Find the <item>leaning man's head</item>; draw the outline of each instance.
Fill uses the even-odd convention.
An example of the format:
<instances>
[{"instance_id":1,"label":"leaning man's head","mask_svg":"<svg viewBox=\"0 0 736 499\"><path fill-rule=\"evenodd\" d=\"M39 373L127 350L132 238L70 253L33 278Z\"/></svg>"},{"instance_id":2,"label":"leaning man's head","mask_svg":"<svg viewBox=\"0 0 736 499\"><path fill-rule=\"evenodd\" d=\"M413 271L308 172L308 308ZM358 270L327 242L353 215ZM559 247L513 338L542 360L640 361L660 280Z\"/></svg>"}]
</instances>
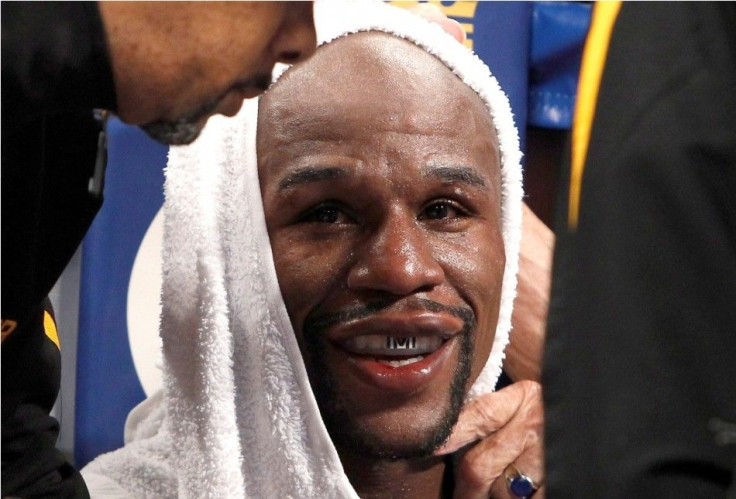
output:
<instances>
[{"instance_id":1,"label":"leaning man's head","mask_svg":"<svg viewBox=\"0 0 736 499\"><path fill-rule=\"evenodd\" d=\"M382 33L353 34L322 47L312 59L286 73L261 100L258 137L259 172L266 219L279 283L326 426L339 451L377 458L409 458L427 455L448 437L469 387L481 372L491 352L498 317L505 257L501 228L501 193L498 142L490 114L480 98L438 60L410 42Z\"/></svg>"}]
</instances>

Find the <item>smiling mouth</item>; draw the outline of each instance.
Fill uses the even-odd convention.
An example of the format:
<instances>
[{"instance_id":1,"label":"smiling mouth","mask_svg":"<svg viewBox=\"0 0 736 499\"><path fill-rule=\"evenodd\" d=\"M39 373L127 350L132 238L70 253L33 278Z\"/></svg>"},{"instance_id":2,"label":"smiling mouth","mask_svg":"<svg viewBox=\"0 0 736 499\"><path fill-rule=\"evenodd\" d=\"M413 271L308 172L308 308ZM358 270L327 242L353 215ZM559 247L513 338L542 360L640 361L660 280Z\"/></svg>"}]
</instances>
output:
<instances>
[{"instance_id":1,"label":"smiling mouth","mask_svg":"<svg viewBox=\"0 0 736 499\"><path fill-rule=\"evenodd\" d=\"M451 378L454 371L454 361L474 329L475 321L474 313L469 307L444 305L424 298L413 298L398 303L387 300L380 300L327 313L309 315L304 322L303 336L309 345L310 355L319 359L320 363L339 373L340 379L346 383L357 383L372 396L410 396L441 380Z\"/></svg>"},{"instance_id":2,"label":"smiling mouth","mask_svg":"<svg viewBox=\"0 0 736 499\"><path fill-rule=\"evenodd\" d=\"M365 335L351 338L342 343L342 349L354 356L360 357L365 360L374 362L394 368L399 368L420 362L441 348L447 338L439 336L402 336L380 335Z\"/></svg>"},{"instance_id":3,"label":"smiling mouth","mask_svg":"<svg viewBox=\"0 0 736 499\"><path fill-rule=\"evenodd\" d=\"M433 383L435 379L446 377L447 373L452 372L452 361L460 343L456 340L463 335L445 335L437 334L418 336L408 336L405 332L401 335L384 335L376 333L356 336L338 343L332 343L346 363L348 376L356 376L366 388L370 387L386 394L409 396Z\"/></svg>"}]
</instances>

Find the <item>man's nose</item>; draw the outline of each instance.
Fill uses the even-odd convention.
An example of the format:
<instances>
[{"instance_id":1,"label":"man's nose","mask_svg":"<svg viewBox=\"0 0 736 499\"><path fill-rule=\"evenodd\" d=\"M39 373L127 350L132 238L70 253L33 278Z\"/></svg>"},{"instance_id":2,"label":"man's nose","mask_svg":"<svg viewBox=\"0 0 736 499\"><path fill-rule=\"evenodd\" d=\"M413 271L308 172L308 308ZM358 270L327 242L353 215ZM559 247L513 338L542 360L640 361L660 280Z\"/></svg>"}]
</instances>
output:
<instances>
[{"instance_id":1,"label":"man's nose","mask_svg":"<svg viewBox=\"0 0 736 499\"><path fill-rule=\"evenodd\" d=\"M288 3L285 7L286 11L283 22L276 35L271 41L270 48L274 58L279 62L291 64L304 60L314 53L316 46L316 35L313 16L313 2L296 1Z\"/></svg>"},{"instance_id":2,"label":"man's nose","mask_svg":"<svg viewBox=\"0 0 736 499\"><path fill-rule=\"evenodd\" d=\"M353 290L367 290L388 292L399 297L423 291L428 291L442 283L445 277L443 269L434 256L434 250L429 240L431 236L413 219L397 221L398 215L383 223L381 228L372 235L356 252L355 261L348 275L348 287Z\"/></svg>"}]
</instances>

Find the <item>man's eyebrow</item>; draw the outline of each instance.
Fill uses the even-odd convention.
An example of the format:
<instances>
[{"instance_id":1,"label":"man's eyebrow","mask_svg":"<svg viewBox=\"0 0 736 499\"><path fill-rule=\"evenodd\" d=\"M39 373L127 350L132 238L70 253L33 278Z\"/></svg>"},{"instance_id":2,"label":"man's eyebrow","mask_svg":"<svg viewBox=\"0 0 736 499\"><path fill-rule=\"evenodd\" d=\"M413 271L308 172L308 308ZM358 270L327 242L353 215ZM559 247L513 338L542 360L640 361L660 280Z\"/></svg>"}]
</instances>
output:
<instances>
[{"instance_id":1,"label":"man's eyebrow","mask_svg":"<svg viewBox=\"0 0 736 499\"><path fill-rule=\"evenodd\" d=\"M423 173L423 177L434 178L448 182L457 183L465 183L475 187L483 188L487 188L485 179L472 168L463 166L435 166L426 169Z\"/></svg>"},{"instance_id":2,"label":"man's eyebrow","mask_svg":"<svg viewBox=\"0 0 736 499\"><path fill-rule=\"evenodd\" d=\"M278 190L284 190L302 184L327 180L338 178L347 175L347 171L339 167L317 167L312 166L300 168L290 173L279 182Z\"/></svg>"}]
</instances>

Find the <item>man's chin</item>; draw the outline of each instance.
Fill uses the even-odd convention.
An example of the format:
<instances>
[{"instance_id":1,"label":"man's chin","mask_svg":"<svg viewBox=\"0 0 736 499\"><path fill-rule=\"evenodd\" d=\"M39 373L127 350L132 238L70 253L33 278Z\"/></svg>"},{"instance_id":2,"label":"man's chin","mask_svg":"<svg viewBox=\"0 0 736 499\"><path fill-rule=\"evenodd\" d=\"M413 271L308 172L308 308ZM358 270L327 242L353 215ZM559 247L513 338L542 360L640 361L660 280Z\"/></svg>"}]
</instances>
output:
<instances>
[{"instance_id":1,"label":"man's chin","mask_svg":"<svg viewBox=\"0 0 736 499\"><path fill-rule=\"evenodd\" d=\"M342 433L338 431L330 431L331 436L338 450L361 456L364 459L386 460L390 461L407 460L430 457L436 449L448 439L456 418L452 418L432 427L424 429L420 434L410 435L402 434L393 439L385 435L379 435L378 432L354 427L349 433Z\"/></svg>"},{"instance_id":2,"label":"man's chin","mask_svg":"<svg viewBox=\"0 0 736 499\"><path fill-rule=\"evenodd\" d=\"M359 403L348 396L340 396L333 392L327 400L322 392L317 398L325 424L333 442L340 453L346 452L362 459L387 460L395 461L429 457L448 439L461 411L467 378L461 368L448 392L448 396L445 400L435 399L430 402L415 404L409 402L392 408L354 412Z\"/></svg>"},{"instance_id":3,"label":"man's chin","mask_svg":"<svg viewBox=\"0 0 736 499\"><path fill-rule=\"evenodd\" d=\"M166 145L186 145L192 143L201 133L203 126L201 123L188 120L168 121L161 120L142 125L139 127L156 141Z\"/></svg>"}]
</instances>

